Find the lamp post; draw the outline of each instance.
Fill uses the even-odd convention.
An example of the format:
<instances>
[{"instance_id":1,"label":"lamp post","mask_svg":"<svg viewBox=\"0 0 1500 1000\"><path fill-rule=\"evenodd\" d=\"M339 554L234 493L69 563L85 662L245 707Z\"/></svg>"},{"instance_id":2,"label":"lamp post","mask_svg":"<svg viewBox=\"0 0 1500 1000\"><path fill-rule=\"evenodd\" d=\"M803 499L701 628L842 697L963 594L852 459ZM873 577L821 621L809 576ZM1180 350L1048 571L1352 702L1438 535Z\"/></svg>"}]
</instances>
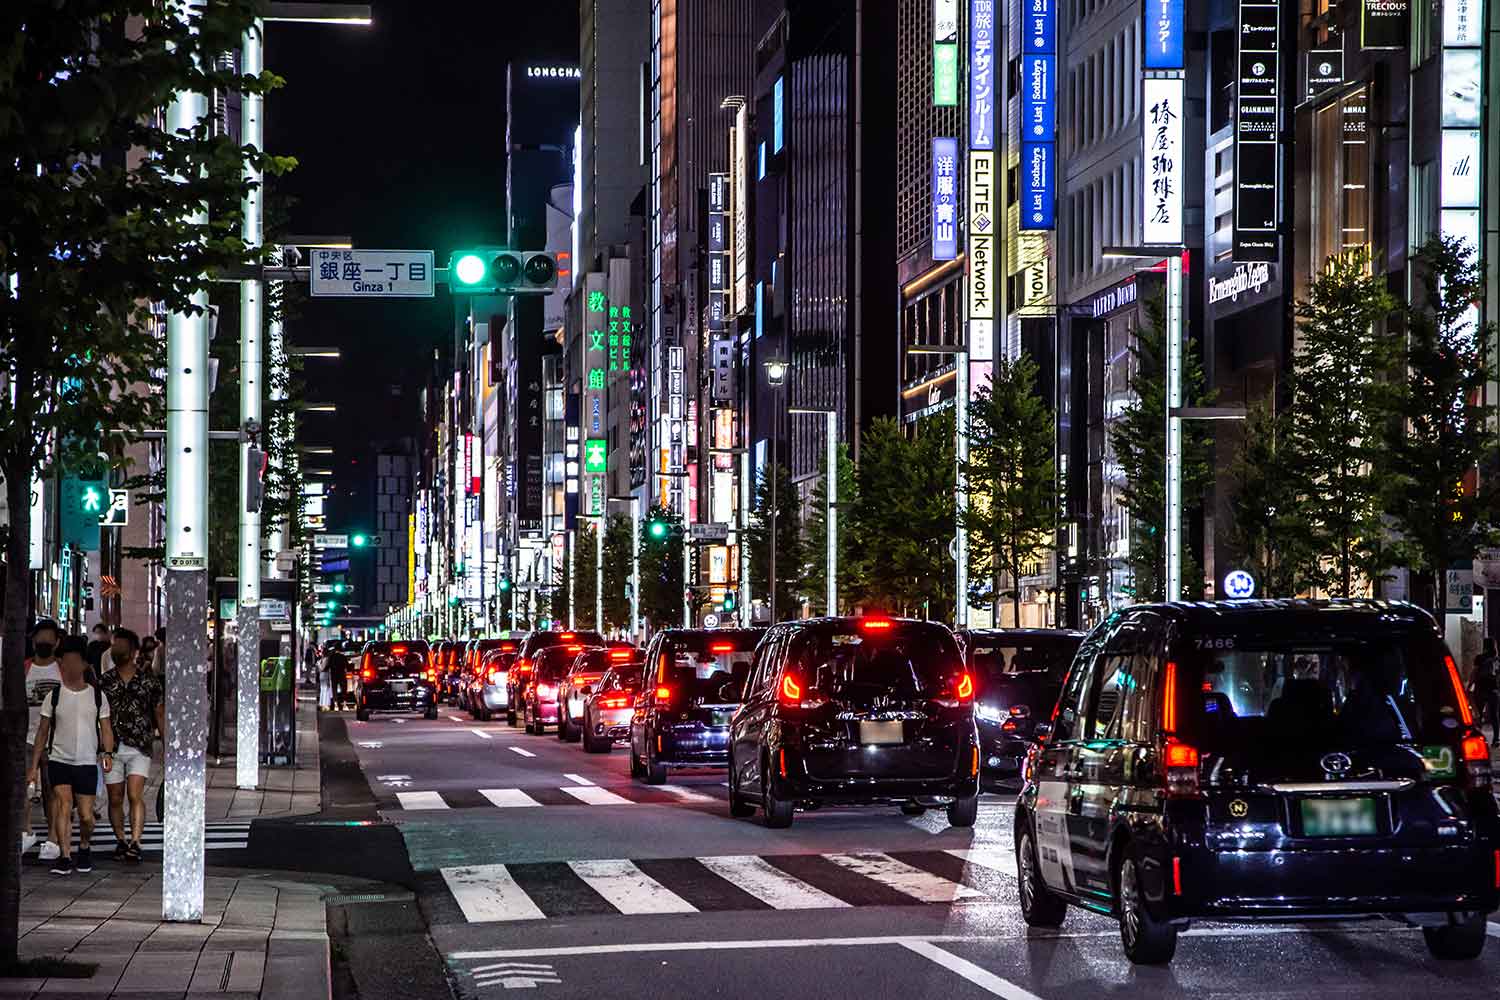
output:
<instances>
[{"instance_id":1,"label":"lamp post","mask_svg":"<svg viewBox=\"0 0 1500 1000\"><path fill-rule=\"evenodd\" d=\"M833 409L807 408L794 407L787 411L792 414L824 414L826 422L825 433L826 460L825 487L826 513L825 518L826 550L826 614L830 616L838 615L837 568L837 485L838 475L837 442L838 433L837 411Z\"/></svg>"},{"instance_id":2,"label":"lamp post","mask_svg":"<svg viewBox=\"0 0 1500 1000\"><path fill-rule=\"evenodd\" d=\"M630 589L630 619L629 634L633 642L638 641L640 630L639 599L640 583L640 516L639 512L640 498L633 494L607 497L610 502L629 502L631 512L632 563Z\"/></svg>"},{"instance_id":3,"label":"lamp post","mask_svg":"<svg viewBox=\"0 0 1500 1000\"><path fill-rule=\"evenodd\" d=\"M776 618L777 558L778 473L779 408L773 407L771 442L770 483L769 503L770 511L769 559L768 576L768 593L767 604L770 623L775 624ZM784 385L789 366L784 359L775 358L764 361L764 366L768 385L774 390L781 390Z\"/></svg>"},{"instance_id":4,"label":"lamp post","mask_svg":"<svg viewBox=\"0 0 1500 1000\"><path fill-rule=\"evenodd\" d=\"M906 345L907 355L933 355L950 356L955 359L955 534L953 548L955 567L955 626L961 628L968 625L968 607L967 603L968 575L967 555L968 549L966 520L969 498L965 468L968 458L969 432L968 395L969 391L968 349L961 345Z\"/></svg>"}]
</instances>

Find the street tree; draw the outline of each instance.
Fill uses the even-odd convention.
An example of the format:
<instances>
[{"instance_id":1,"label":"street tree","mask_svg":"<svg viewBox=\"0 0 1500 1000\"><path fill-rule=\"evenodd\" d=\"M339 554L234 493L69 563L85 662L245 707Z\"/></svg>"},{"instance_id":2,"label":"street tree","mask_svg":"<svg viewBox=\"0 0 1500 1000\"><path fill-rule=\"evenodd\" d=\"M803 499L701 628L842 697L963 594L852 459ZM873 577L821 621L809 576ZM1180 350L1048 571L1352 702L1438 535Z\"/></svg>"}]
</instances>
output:
<instances>
[{"instance_id":1,"label":"street tree","mask_svg":"<svg viewBox=\"0 0 1500 1000\"><path fill-rule=\"evenodd\" d=\"M0 774L4 803L0 843L17 843L24 786L23 745L27 716L23 671L33 482L85 453L119 454L135 432L161 424L164 400L158 389L165 351L153 306L175 313L193 311L192 295L209 287L213 272L249 261L239 236L243 165L251 159L269 174L291 165L216 134L211 117L184 134L166 132L159 114L177 91L266 93L278 82L272 74L245 79L224 65L220 54L236 49L261 7L255 0L224 0L190 8L190 25L162 0L82 0L61 13L53 0L10 0L0 13L0 36L9 39L0 57L0 275L0 375L8 385L0 395L0 466L8 507L3 655L4 744ZM0 967L16 963L19 891L19 857L13 849L0 858ZM206 225L188 219L203 206L209 211Z\"/></svg>"},{"instance_id":2,"label":"street tree","mask_svg":"<svg viewBox=\"0 0 1500 1000\"><path fill-rule=\"evenodd\" d=\"M1383 380L1395 360L1391 342L1380 327L1397 307L1382 275L1372 273L1367 252L1361 249L1331 255L1312 285L1309 298L1296 304L1300 345L1290 376L1294 417L1284 437L1298 492L1304 499L1309 535L1322 558L1314 582L1336 597L1364 593L1389 562L1380 515L1378 470L1384 465L1385 422L1391 412Z\"/></svg>"},{"instance_id":3,"label":"street tree","mask_svg":"<svg viewBox=\"0 0 1500 1000\"><path fill-rule=\"evenodd\" d=\"M681 623L685 580L683 570L684 527L683 518L663 505L654 505L638 526L640 534L640 574L641 592L638 603L641 616L652 630Z\"/></svg>"},{"instance_id":4,"label":"street tree","mask_svg":"<svg viewBox=\"0 0 1500 1000\"><path fill-rule=\"evenodd\" d=\"M1126 481L1119 500L1129 517L1129 564L1136 601L1158 601L1165 597L1166 458L1166 369L1167 337L1163 296L1146 301L1147 322L1138 328L1128 349L1130 373L1126 383L1132 396L1109 435ZM1200 423L1184 422L1182 435L1181 506L1184 534L1187 521L1195 508L1201 508L1212 474L1210 435ZM1204 377L1195 342L1188 338L1183 345L1181 367L1181 397L1187 406L1206 406L1213 398L1204 388ZM1202 572L1190 545L1182 545L1180 569L1184 598L1197 598L1202 594Z\"/></svg>"},{"instance_id":5,"label":"street tree","mask_svg":"<svg viewBox=\"0 0 1500 1000\"><path fill-rule=\"evenodd\" d=\"M969 461L963 466L971 497L964 519L968 535L973 576L991 580L997 605L1002 595L1012 598L1015 624L1020 625L1020 578L1045 555L1055 536L1058 496L1055 456L1055 416L1037 392L1039 369L1025 352L1014 359L998 359L989 385L981 387L970 408ZM1008 581L1009 589L1002 591L1002 581Z\"/></svg>"},{"instance_id":6,"label":"street tree","mask_svg":"<svg viewBox=\"0 0 1500 1000\"><path fill-rule=\"evenodd\" d=\"M855 539L849 522L850 514L857 506L857 471L846 445L840 443L836 448L837 489L835 506L838 592L838 608L827 609L827 558L828 516L826 471L818 480L813 490L804 532L806 567L803 577L807 594L814 609L823 614L836 614L852 606L859 585L855 577L856 566L854 561Z\"/></svg>"},{"instance_id":7,"label":"street tree","mask_svg":"<svg viewBox=\"0 0 1500 1000\"><path fill-rule=\"evenodd\" d=\"M554 602L561 620L567 621L571 610L573 624L578 628L603 628L602 624L596 621L597 570L598 566L597 545L597 529L593 520L580 518L573 537L572 578L570 585L568 565L565 560L562 578ZM568 605L570 588L572 592L572 606Z\"/></svg>"},{"instance_id":8,"label":"street tree","mask_svg":"<svg viewBox=\"0 0 1500 1000\"><path fill-rule=\"evenodd\" d=\"M605 620L609 628L629 628L630 602L627 591L631 581L632 559L632 533L634 526L631 518L624 514L617 513L607 518L604 542L604 608Z\"/></svg>"},{"instance_id":9,"label":"street tree","mask_svg":"<svg viewBox=\"0 0 1500 1000\"><path fill-rule=\"evenodd\" d=\"M780 620L796 617L802 597L810 586L803 580L806 558L799 492L788 468L778 467L775 473L775 500L772 499L772 477L769 469L763 471L757 482L746 537L750 552L750 576L753 595L768 595L770 586L771 514L774 505L776 512L776 613Z\"/></svg>"},{"instance_id":10,"label":"street tree","mask_svg":"<svg viewBox=\"0 0 1500 1000\"><path fill-rule=\"evenodd\" d=\"M1399 535L1391 546L1397 562L1427 580L1433 611L1446 607L1446 569L1472 560L1477 534L1494 528L1485 522L1486 492L1494 492L1492 482L1474 479L1475 470L1496 439L1482 395L1492 372L1486 354L1494 332L1492 325L1476 326L1484 283L1471 246L1459 239L1435 235L1413 258L1422 296L1403 309L1406 331L1404 347L1399 347L1389 397L1394 418L1384 421L1378 480L1382 508Z\"/></svg>"},{"instance_id":11,"label":"street tree","mask_svg":"<svg viewBox=\"0 0 1500 1000\"><path fill-rule=\"evenodd\" d=\"M1318 551L1308 531L1309 520L1305 508L1306 499L1298 490L1298 480L1290 466L1285 443L1287 416L1276 413L1270 399L1251 406L1230 467L1231 481L1232 543L1244 556L1246 569L1257 579L1261 594L1272 597L1291 597L1306 590L1318 573Z\"/></svg>"}]
</instances>

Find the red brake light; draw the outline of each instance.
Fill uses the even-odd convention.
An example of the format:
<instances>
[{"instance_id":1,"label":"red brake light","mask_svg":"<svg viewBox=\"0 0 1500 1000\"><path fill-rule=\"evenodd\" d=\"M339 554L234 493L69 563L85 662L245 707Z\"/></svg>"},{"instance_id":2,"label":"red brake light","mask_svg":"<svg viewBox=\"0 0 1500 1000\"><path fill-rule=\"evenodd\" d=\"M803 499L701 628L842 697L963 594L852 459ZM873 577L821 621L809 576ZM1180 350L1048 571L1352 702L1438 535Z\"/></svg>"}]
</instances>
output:
<instances>
[{"instance_id":1,"label":"red brake light","mask_svg":"<svg viewBox=\"0 0 1500 1000\"><path fill-rule=\"evenodd\" d=\"M1198 750L1190 745L1174 741L1168 743L1166 747L1166 763L1169 768L1198 768L1200 761L1200 756Z\"/></svg>"},{"instance_id":2,"label":"red brake light","mask_svg":"<svg viewBox=\"0 0 1500 1000\"><path fill-rule=\"evenodd\" d=\"M718 654L731 653L735 651L734 643L729 642L710 643L709 650L711 653Z\"/></svg>"},{"instance_id":3,"label":"red brake light","mask_svg":"<svg viewBox=\"0 0 1500 1000\"><path fill-rule=\"evenodd\" d=\"M407 648L405 645L396 645L391 647L391 653L395 655L401 655L405 653Z\"/></svg>"},{"instance_id":4,"label":"red brake light","mask_svg":"<svg viewBox=\"0 0 1500 1000\"><path fill-rule=\"evenodd\" d=\"M574 644L575 645L569 645L565 647L566 651L572 653L576 653L582 651L582 646Z\"/></svg>"},{"instance_id":5,"label":"red brake light","mask_svg":"<svg viewBox=\"0 0 1500 1000\"><path fill-rule=\"evenodd\" d=\"M793 704L800 702L802 694L802 690L800 686L790 674L783 676L781 688L782 700Z\"/></svg>"},{"instance_id":6,"label":"red brake light","mask_svg":"<svg viewBox=\"0 0 1500 1000\"><path fill-rule=\"evenodd\" d=\"M1444 658L1459 711L1460 719L1465 726L1473 726L1473 717L1457 666L1451 655L1445 654Z\"/></svg>"},{"instance_id":7,"label":"red brake light","mask_svg":"<svg viewBox=\"0 0 1500 1000\"><path fill-rule=\"evenodd\" d=\"M613 661L625 661L630 659L634 653L634 649L614 649L609 652L609 659Z\"/></svg>"},{"instance_id":8,"label":"red brake light","mask_svg":"<svg viewBox=\"0 0 1500 1000\"><path fill-rule=\"evenodd\" d=\"M502 652L511 652L515 651L516 647L514 643L502 643L500 647L499 647Z\"/></svg>"},{"instance_id":9,"label":"red brake light","mask_svg":"<svg viewBox=\"0 0 1500 1000\"><path fill-rule=\"evenodd\" d=\"M1169 661L1165 664L1161 729L1169 734L1176 732L1176 692L1177 666L1175 662ZM1195 757L1193 766L1197 766Z\"/></svg>"},{"instance_id":10,"label":"red brake light","mask_svg":"<svg viewBox=\"0 0 1500 1000\"><path fill-rule=\"evenodd\" d=\"M1008 710L1009 715L1016 718L1025 718L1030 716L1030 710L1028 705L1012 705Z\"/></svg>"},{"instance_id":11,"label":"red brake light","mask_svg":"<svg viewBox=\"0 0 1500 1000\"><path fill-rule=\"evenodd\" d=\"M1495 888L1500 889L1500 849L1494 852L1494 882Z\"/></svg>"},{"instance_id":12,"label":"red brake light","mask_svg":"<svg viewBox=\"0 0 1500 1000\"><path fill-rule=\"evenodd\" d=\"M602 697L600 700L601 707L608 709L615 709L631 707L631 696L627 693L621 693Z\"/></svg>"},{"instance_id":13,"label":"red brake light","mask_svg":"<svg viewBox=\"0 0 1500 1000\"><path fill-rule=\"evenodd\" d=\"M436 670L430 667L425 672L426 679L429 681L436 681Z\"/></svg>"},{"instance_id":14,"label":"red brake light","mask_svg":"<svg viewBox=\"0 0 1500 1000\"><path fill-rule=\"evenodd\" d=\"M367 666L361 670L361 679L365 681L375 680L376 672L373 667Z\"/></svg>"},{"instance_id":15,"label":"red brake light","mask_svg":"<svg viewBox=\"0 0 1500 1000\"><path fill-rule=\"evenodd\" d=\"M1489 748L1483 736L1476 735L1463 738L1461 745L1461 759L1465 762L1486 762L1490 760Z\"/></svg>"},{"instance_id":16,"label":"red brake light","mask_svg":"<svg viewBox=\"0 0 1500 1000\"><path fill-rule=\"evenodd\" d=\"M1165 773L1168 798L1195 798L1199 796L1199 775L1200 755L1196 747L1169 738L1164 747Z\"/></svg>"},{"instance_id":17,"label":"red brake light","mask_svg":"<svg viewBox=\"0 0 1500 1000\"><path fill-rule=\"evenodd\" d=\"M655 696L657 700L665 701L670 699L672 693L670 688L666 686L658 686L655 690Z\"/></svg>"},{"instance_id":18,"label":"red brake light","mask_svg":"<svg viewBox=\"0 0 1500 1000\"><path fill-rule=\"evenodd\" d=\"M972 678L968 673L964 673L961 678L957 686L956 692L960 700L971 700L974 693L974 686Z\"/></svg>"},{"instance_id":19,"label":"red brake light","mask_svg":"<svg viewBox=\"0 0 1500 1000\"><path fill-rule=\"evenodd\" d=\"M860 626L866 630L879 631L888 630L893 627L893 623L890 619L884 618L861 619Z\"/></svg>"},{"instance_id":20,"label":"red brake light","mask_svg":"<svg viewBox=\"0 0 1500 1000\"><path fill-rule=\"evenodd\" d=\"M565 642L572 641L575 637L575 633L567 632L559 634L559 639Z\"/></svg>"}]
</instances>

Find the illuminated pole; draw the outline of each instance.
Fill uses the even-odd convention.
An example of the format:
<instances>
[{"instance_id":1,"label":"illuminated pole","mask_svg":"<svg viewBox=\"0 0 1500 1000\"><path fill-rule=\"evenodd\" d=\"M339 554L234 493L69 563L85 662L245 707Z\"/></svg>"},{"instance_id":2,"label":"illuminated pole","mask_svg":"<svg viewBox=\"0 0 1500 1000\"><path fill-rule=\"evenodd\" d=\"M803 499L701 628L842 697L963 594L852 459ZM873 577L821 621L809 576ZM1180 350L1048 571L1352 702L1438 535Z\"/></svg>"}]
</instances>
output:
<instances>
[{"instance_id":1,"label":"illuminated pole","mask_svg":"<svg viewBox=\"0 0 1500 1000\"><path fill-rule=\"evenodd\" d=\"M207 290L200 290L191 297L195 312L170 314L167 319L166 433L166 602L167 618L162 905L163 920L193 922L201 920L204 906L204 818L208 714L205 653L207 585L208 359ZM174 135L194 130L210 113L204 94L178 91L167 111L167 130ZM208 225L206 206L198 206L183 220L200 231ZM173 13L185 24L192 20L194 4L178 3Z\"/></svg>"},{"instance_id":2,"label":"illuminated pole","mask_svg":"<svg viewBox=\"0 0 1500 1000\"><path fill-rule=\"evenodd\" d=\"M749 522L750 498L753 487L750 478L750 455L746 448L740 455L740 486L739 490L740 530L738 536L739 562L739 619L742 627L750 627L753 620L751 604L750 569L750 554L746 534Z\"/></svg>"},{"instance_id":3,"label":"illuminated pole","mask_svg":"<svg viewBox=\"0 0 1500 1000\"><path fill-rule=\"evenodd\" d=\"M640 591L640 532L639 497L632 495L631 506L632 528L631 532L632 544L632 569L630 611L631 615L630 634L632 641L638 642L643 638L640 633L639 595Z\"/></svg>"},{"instance_id":4,"label":"illuminated pole","mask_svg":"<svg viewBox=\"0 0 1500 1000\"><path fill-rule=\"evenodd\" d=\"M251 469L249 435L262 425L262 328L263 316L262 283L256 278L241 281L240 324L240 424L248 439L240 444L239 597L237 607L237 694L236 785L250 791L257 787L259 772L259 697L258 672L261 559L259 506L251 510L250 479L260 471ZM243 179L249 187L242 201L242 237L247 248L259 249L263 241L261 171L248 159L243 166ZM262 97L258 94L242 94L241 113L242 143L259 151L263 146ZM257 77L263 69L264 21L257 19L242 37L242 73Z\"/></svg>"},{"instance_id":5,"label":"illuminated pole","mask_svg":"<svg viewBox=\"0 0 1500 1000\"><path fill-rule=\"evenodd\" d=\"M570 529L567 534L568 584L568 630L576 630L576 561L575 557L576 549L576 532Z\"/></svg>"},{"instance_id":6,"label":"illuminated pole","mask_svg":"<svg viewBox=\"0 0 1500 1000\"><path fill-rule=\"evenodd\" d=\"M1165 484L1166 488L1165 565L1165 597L1169 602L1181 599L1181 529L1182 447L1181 386L1183 342L1183 326L1182 307L1183 285L1182 254L1176 252L1167 258L1166 302L1167 368Z\"/></svg>"},{"instance_id":7,"label":"illuminated pole","mask_svg":"<svg viewBox=\"0 0 1500 1000\"><path fill-rule=\"evenodd\" d=\"M827 615L838 615L837 559L838 539L837 510L838 467L837 446L837 413L830 409L826 414L826 445L827 479L825 489L827 505L826 519L827 565L826 569L827 581Z\"/></svg>"},{"instance_id":8,"label":"illuminated pole","mask_svg":"<svg viewBox=\"0 0 1500 1000\"><path fill-rule=\"evenodd\" d=\"M602 512L598 518L598 527L596 533L596 575L595 629L602 633L604 629L603 606L603 568L604 538L606 519Z\"/></svg>"},{"instance_id":9,"label":"illuminated pole","mask_svg":"<svg viewBox=\"0 0 1500 1000\"><path fill-rule=\"evenodd\" d=\"M964 467L968 460L969 432L969 360L967 351L957 353L955 372L955 474L956 481L955 506L956 515L954 552L955 568L955 624L959 629L968 626L968 606L967 602L968 576L967 554L968 546L966 519L969 502L969 491Z\"/></svg>"}]
</instances>

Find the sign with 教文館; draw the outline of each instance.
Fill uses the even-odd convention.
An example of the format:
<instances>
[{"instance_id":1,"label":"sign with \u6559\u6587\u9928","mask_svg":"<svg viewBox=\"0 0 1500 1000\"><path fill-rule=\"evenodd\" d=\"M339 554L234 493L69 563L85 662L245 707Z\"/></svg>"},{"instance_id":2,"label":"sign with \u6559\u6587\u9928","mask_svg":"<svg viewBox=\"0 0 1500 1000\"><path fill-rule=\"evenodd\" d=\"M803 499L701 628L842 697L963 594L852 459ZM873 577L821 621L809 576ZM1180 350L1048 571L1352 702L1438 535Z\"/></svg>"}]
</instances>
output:
<instances>
[{"instance_id":1,"label":"sign with \u6559\u6587\u9928","mask_svg":"<svg viewBox=\"0 0 1500 1000\"><path fill-rule=\"evenodd\" d=\"M309 293L314 297L406 298L414 297L433 298L435 282L433 251L367 250L313 248L310 252L309 275Z\"/></svg>"}]
</instances>

